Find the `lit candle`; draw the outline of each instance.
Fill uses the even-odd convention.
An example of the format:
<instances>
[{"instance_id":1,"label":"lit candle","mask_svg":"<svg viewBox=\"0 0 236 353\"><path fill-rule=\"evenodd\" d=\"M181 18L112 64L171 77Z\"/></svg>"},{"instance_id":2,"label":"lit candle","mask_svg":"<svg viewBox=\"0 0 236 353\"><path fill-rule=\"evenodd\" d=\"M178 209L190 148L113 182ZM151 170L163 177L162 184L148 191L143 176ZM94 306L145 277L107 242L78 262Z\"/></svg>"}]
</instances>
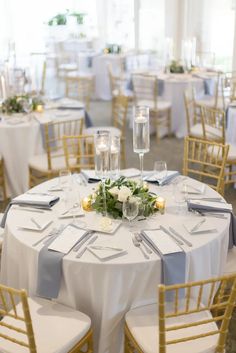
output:
<instances>
[{"instance_id":1,"label":"lit candle","mask_svg":"<svg viewBox=\"0 0 236 353\"><path fill-rule=\"evenodd\" d=\"M84 211L92 211L92 201L91 197L84 197L82 200L82 207Z\"/></svg>"},{"instance_id":2,"label":"lit candle","mask_svg":"<svg viewBox=\"0 0 236 353\"><path fill-rule=\"evenodd\" d=\"M165 204L166 202L164 198L159 196L159 198L158 196L156 200L155 207L159 210L161 214L164 214L165 212Z\"/></svg>"},{"instance_id":3,"label":"lit candle","mask_svg":"<svg viewBox=\"0 0 236 353\"><path fill-rule=\"evenodd\" d=\"M36 106L36 112L42 113L43 111L43 105L40 104Z\"/></svg>"}]
</instances>

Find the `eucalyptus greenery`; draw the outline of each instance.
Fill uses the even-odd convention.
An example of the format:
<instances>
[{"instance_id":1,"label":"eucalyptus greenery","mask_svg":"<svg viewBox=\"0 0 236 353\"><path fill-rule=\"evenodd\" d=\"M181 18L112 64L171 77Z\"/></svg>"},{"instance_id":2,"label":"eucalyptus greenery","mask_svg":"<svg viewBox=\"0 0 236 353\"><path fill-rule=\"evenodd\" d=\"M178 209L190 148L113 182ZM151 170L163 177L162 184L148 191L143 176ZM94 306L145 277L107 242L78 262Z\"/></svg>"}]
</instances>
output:
<instances>
[{"instance_id":1,"label":"eucalyptus greenery","mask_svg":"<svg viewBox=\"0 0 236 353\"><path fill-rule=\"evenodd\" d=\"M119 201L119 198L117 194L112 193L112 189L120 190L124 187L126 187L131 191L131 195L137 197L140 201L139 213L146 217L158 211L158 210L155 206L157 195L148 191L148 188L145 186L141 186L135 181L127 179L125 177L121 177L115 181L108 179L105 182L105 191L106 197L107 213L114 218L121 218L123 214L122 210L123 202ZM103 213L104 202L103 195L103 187L101 182L93 198L92 207L95 210L100 213Z\"/></svg>"},{"instance_id":2,"label":"eucalyptus greenery","mask_svg":"<svg viewBox=\"0 0 236 353\"><path fill-rule=\"evenodd\" d=\"M32 111L36 109L37 105L42 104L43 104L42 98L37 96L21 95L16 95L6 99L2 104L2 105L1 109L3 113L9 114L16 113L26 113L30 110L32 110Z\"/></svg>"},{"instance_id":3,"label":"eucalyptus greenery","mask_svg":"<svg viewBox=\"0 0 236 353\"><path fill-rule=\"evenodd\" d=\"M76 18L77 24L83 24L85 13L80 13L74 12L70 13L69 10L66 10L66 13L60 13L51 18L48 22L48 25L51 26L57 25L57 26L61 25L65 25L67 24L68 16L71 16Z\"/></svg>"}]
</instances>

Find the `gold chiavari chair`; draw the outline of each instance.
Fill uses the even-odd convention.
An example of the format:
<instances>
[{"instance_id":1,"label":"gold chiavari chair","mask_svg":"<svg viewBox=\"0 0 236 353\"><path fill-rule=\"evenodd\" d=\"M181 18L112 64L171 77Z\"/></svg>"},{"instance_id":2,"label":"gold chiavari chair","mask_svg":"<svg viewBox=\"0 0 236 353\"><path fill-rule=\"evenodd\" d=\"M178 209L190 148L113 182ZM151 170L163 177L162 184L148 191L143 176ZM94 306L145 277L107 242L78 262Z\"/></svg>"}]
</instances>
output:
<instances>
[{"instance_id":1,"label":"gold chiavari chair","mask_svg":"<svg viewBox=\"0 0 236 353\"><path fill-rule=\"evenodd\" d=\"M230 319L232 315L233 306L236 298L236 274L183 284L179 284L167 286L163 285L158 285L158 304L148 305L130 310L126 315L125 320L125 353L177 353L206 353L213 352L223 353L225 348L226 337ZM224 289L231 283L231 289L228 295L225 295ZM166 297L171 294L173 295L173 301L167 301ZM218 287L220 288L216 301L213 300ZM211 312L218 313L214 317Z\"/></svg>"},{"instance_id":2,"label":"gold chiavari chair","mask_svg":"<svg viewBox=\"0 0 236 353\"><path fill-rule=\"evenodd\" d=\"M82 134L83 126L83 119L59 120L48 123L43 126L44 145L46 150L46 153L39 155L32 156L29 162L30 188L46 180L54 177L58 175L59 171L66 167L65 160L63 145L63 135L75 135Z\"/></svg>"},{"instance_id":3,"label":"gold chiavari chair","mask_svg":"<svg viewBox=\"0 0 236 353\"><path fill-rule=\"evenodd\" d=\"M232 71L234 72L228 72L223 75L222 80L222 89L226 102L228 99L228 103L234 101L236 101L236 71Z\"/></svg>"},{"instance_id":4,"label":"gold chiavari chair","mask_svg":"<svg viewBox=\"0 0 236 353\"><path fill-rule=\"evenodd\" d=\"M90 105L90 100L93 93L94 87L94 76L91 74L86 74L86 73L80 76L79 74L75 73L70 73L65 77L65 81L66 89L65 96L69 98L76 99L84 103L85 107L86 110L89 111Z\"/></svg>"},{"instance_id":5,"label":"gold chiavari chair","mask_svg":"<svg viewBox=\"0 0 236 353\"><path fill-rule=\"evenodd\" d=\"M89 127L91 128L84 129L83 133L88 135L95 134L99 130L105 130L110 131L111 135L117 136L120 137L121 145L121 158L123 165L124 169L125 168L126 162L125 147L126 137L126 127L128 110L129 100L128 96L118 95L114 101L113 116L113 126Z\"/></svg>"},{"instance_id":6,"label":"gold chiavari chair","mask_svg":"<svg viewBox=\"0 0 236 353\"><path fill-rule=\"evenodd\" d=\"M73 172L79 172L83 169L94 169L95 165L94 158L95 158L94 143L94 135L81 135L73 136L63 136L63 142L64 152L66 164L67 169L69 169Z\"/></svg>"},{"instance_id":7,"label":"gold chiavari chair","mask_svg":"<svg viewBox=\"0 0 236 353\"><path fill-rule=\"evenodd\" d=\"M225 132L225 128L226 120L224 111L208 107L201 107L202 118L203 134L203 138L207 140L216 141L224 144L226 143ZM225 177L225 184L234 184L236 181L236 146L228 142L229 148L228 156L226 163L226 168L224 173Z\"/></svg>"},{"instance_id":8,"label":"gold chiavari chair","mask_svg":"<svg viewBox=\"0 0 236 353\"><path fill-rule=\"evenodd\" d=\"M5 182L4 173L4 163L3 159L0 154L0 187L2 188L3 200L5 201L7 199L6 190Z\"/></svg>"},{"instance_id":9,"label":"gold chiavari chair","mask_svg":"<svg viewBox=\"0 0 236 353\"><path fill-rule=\"evenodd\" d=\"M162 128L167 129L168 136L172 135L171 134L171 104L170 102L159 99L158 94L158 79L156 76L144 74L133 74L132 79L134 91L134 100L136 105L144 105L150 107L150 116L156 126L156 132L157 142L160 138L160 131Z\"/></svg>"},{"instance_id":10,"label":"gold chiavari chair","mask_svg":"<svg viewBox=\"0 0 236 353\"><path fill-rule=\"evenodd\" d=\"M225 170L224 172L229 149L229 146L214 142L195 138L187 137L185 138L184 147L183 170L183 175L187 175L200 180L205 183L218 192L223 195L224 193L225 179L224 181Z\"/></svg>"},{"instance_id":11,"label":"gold chiavari chair","mask_svg":"<svg viewBox=\"0 0 236 353\"><path fill-rule=\"evenodd\" d=\"M65 353L93 353L91 321L87 315L66 306L47 300L40 298L27 297L26 290L17 290L0 284L0 314L3 318L0 322L0 351L10 353L54 353L58 352Z\"/></svg>"},{"instance_id":12,"label":"gold chiavari chair","mask_svg":"<svg viewBox=\"0 0 236 353\"><path fill-rule=\"evenodd\" d=\"M194 98L193 90L192 87L190 91L190 89L185 91L184 94L185 111L186 115L187 131L188 136L193 137L201 137L203 136L203 132L201 119L201 115L198 113Z\"/></svg>"}]
</instances>

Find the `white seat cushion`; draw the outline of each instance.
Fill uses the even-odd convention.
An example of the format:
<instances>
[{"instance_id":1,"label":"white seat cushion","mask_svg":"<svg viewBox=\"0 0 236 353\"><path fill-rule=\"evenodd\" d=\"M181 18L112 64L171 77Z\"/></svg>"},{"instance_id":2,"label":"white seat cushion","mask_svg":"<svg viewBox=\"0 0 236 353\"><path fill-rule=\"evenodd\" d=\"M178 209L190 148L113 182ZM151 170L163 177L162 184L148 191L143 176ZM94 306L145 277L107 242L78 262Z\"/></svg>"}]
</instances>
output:
<instances>
[{"instance_id":1,"label":"white seat cushion","mask_svg":"<svg viewBox=\"0 0 236 353\"><path fill-rule=\"evenodd\" d=\"M42 154L40 155L36 155L31 157L29 162L29 166L32 168L44 173L47 173L48 171L48 165L47 154ZM51 159L52 163L52 171L55 172L56 172L67 167L66 166L65 157L63 156L59 156L61 157L56 157Z\"/></svg>"},{"instance_id":2,"label":"white seat cushion","mask_svg":"<svg viewBox=\"0 0 236 353\"><path fill-rule=\"evenodd\" d=\"M37 350L37 353L64 353L69 351L89 330L92 322L88 316L78 311L54 302L40 298L28 298L30 311ZM15 344L1 338L0 345L0 349L1 353L29 353L28 349ZM2 321L9 324L15 324L16 321L6 316ZM14 337L26 341L24 335L14 332ZM1 333L9 334L9 330L5 328L1 327ZM23 322L17 322L18 327L25 328Z\"/></svg>"},{"instance_id":3,"label":"white seat cushion","mask_svg":"<svg viewBox=\"0 0 236 353\"><path fill-rule=\"evenodd\" d=\"M203 105L204 107L204 105L208 107L212 107L212 109L215 105L215 97L210 96L206 95L201 99L197 99L196 102L196 104ZM217 108L220 109L224 109L224 102L222 97L218 97L217 104ZM226 106L226 101L225 104Z\"/></svg>"},{"instance_id":4,"label":"white seat cushion","mask_svg":"<svg viewBox=\"0 0 236 353\"><path fill-rule=\"evenodd\" d=\"M91 127L83 130L83 134L90 135L94 135L98 132L96 131L103 130L110 131L111 135L116 136L122 137L121 136L121 131L117 128L109 126L102 126L100 127Z\"/></svg>"},{"instance_id":5,"label":"white seat cushion","mask_svg":"<svg viewBox=\"0 0 236 353\"><path fill-rule=\"evenodd\" d=\"M158 100L157 105L157 109L160 110L166 110L171 108L171 102L166 101L162 100ZM138 105L144 106L148 106L150 109L154 109L155 107L154 102L150 100L138 100Z\"/></svg>"},{"instance_id":6,"label":"white seat cushion","mask_svg":"<svg viewBox=\"0 0 236 353\"><path fill-rule=\"evenodd\" d=\"M224 272L225 274L230 273L236 272L236 247L234 246L233 248L228 250L226 266L225 265Z\"/></svg>"},{"instance_id":7,"label":"white seat cushion","mask_svg":"<svg viewBox=\"0 0 236 353\"><path fill-rule=\"evenodd\" d=\"M153 304L133 309L127 313L125 319L130 331L144 353L155 353L159 352L159 340L158 323L157 304ZM217 343L218 335L214 335L196 340L170 345L167 346L167 353L211 353L215 352L215 348ZM216 330L217 326L213 323L208 323L210 324L196 326L191 328L186 328L181 330L171 331L167 334L167 339L176 339L189 336L193 334L201 334L211 330ZM167 325L181 324L188 323L198 320L207 319L211 317L210 312L199 312L201 313L192 314L166 320Z\"/></svg>"},{"instance_id":8,"label":"white seat cushion","mask_svg":"<svg viewBox=\"0 0 236 353\"><path fill-rule=\"evenodd\" d=\"M76 70L78 69L78 65L75 63L63 63L65 64L60 64L58 67L59 70L72 71Z\"/></svg>"},{"instance_id":9,"label":"white seat cushion","mask_svg":"<svg viewBox=\"0 0 236 353\"><path fill-rule=\"evenodd\" d=\"M190 128L190 132L191 136L197 137L199 138L203 138L203 132L202 125L199 123L198 123L194 125Z\"/></svg>"},{"instance_id":10,"label":"white seat cushion","mask_svg":"<svg viewBox=\"0 0 236 353\"><path fill-rule=\"evenodd\" d=\"M229 144L229 151L227 161L236 161L236 145ZM214 149L213 152L213 156L214 155L218 154L218 150ZM209 153L211 153L212 151L211 147L209 147ZM217 157L220 158L220 156Z\"/></svg>"}]
</instances>

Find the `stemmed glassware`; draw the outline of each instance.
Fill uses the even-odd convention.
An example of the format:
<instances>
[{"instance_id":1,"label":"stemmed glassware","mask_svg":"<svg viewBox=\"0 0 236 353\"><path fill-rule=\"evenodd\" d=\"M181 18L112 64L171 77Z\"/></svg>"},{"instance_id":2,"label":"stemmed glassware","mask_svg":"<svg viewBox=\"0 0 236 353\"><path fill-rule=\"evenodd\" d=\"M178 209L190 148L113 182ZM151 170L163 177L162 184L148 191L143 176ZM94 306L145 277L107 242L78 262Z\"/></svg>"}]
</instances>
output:
<instances>
[{"instance_id":1,"label":"stemmed glassware","mask_svg":"<svg viewBox=\"0 0 236 353\"><path fill-rule=\"evenodd\" d=\"M110 154L110 149L111 139L110 132L106 130L98 130L95 136L95 171L97 176L101 179L103 188L103 211L104 215L107 215L106 198L105 185L105 181L109 174Z\"/></svg>"},{"instance_id":2,"label":"stemmed glassware","mask_svg":"<svg viewBox=\"0 0 236 353\"><path fill-rule=\"evenodd\" d=\"M118 136L113 136L111 137L110 156L110 171L111 177L112 179L116 179L119 177L120 169L120 137Z\"/></svg>"},{"instance_id":3,"label":"stemmed glassware","mask_svg":"<svg viewBox=\"0 0 236 353\"><path fill-rule=\"evenodd\" d=\"M129 197L128 197L126 201L123 202L123 209L122 209L124 217L128 219L129 223L129 227L131 228L131 221L135 219L137 216L139 212L139 203L140 203L137 197L131 196Z\"/></svg>"},{"instance_id":4,"label":"stemmed glassware","mask_svg":"<svg viewBox=\"0 0 236 353\"><path fill-rule=\"evenodd\" d=\"M137 106L134 108L133 129L133 148L134 152L139 154L140 166L140 179L141 185L143 182L143 158L145 153L149 152L150 146L149 120L149 108L145 106Z\"/></svg>"},{"instance_id":5,"label":"stemmed glassware","mask_svg":"<svg viewBox=\"0 0 236 353\"><path fill-rule=\"evenodd\" d=\"M64 192L64 201L66 204L66 201L68 197L68 192L70 188L71 184L71 174L70 170L66 169L62 169L64 170L60 170L59 175L59 183L60 187Z\"/></svg>"},{"instance_id":6,"label":"stemmed glassware","mask_svg":"<svg viewBox=\"0 0 236 353\"><path fill-rule=\"evenodd\" d=\"M165 161L155 161L154 163L154 167L155 177L157 181L162 180L165 178L166 178L167 174L167 165Z\"/></svg>"}]
</instances>

